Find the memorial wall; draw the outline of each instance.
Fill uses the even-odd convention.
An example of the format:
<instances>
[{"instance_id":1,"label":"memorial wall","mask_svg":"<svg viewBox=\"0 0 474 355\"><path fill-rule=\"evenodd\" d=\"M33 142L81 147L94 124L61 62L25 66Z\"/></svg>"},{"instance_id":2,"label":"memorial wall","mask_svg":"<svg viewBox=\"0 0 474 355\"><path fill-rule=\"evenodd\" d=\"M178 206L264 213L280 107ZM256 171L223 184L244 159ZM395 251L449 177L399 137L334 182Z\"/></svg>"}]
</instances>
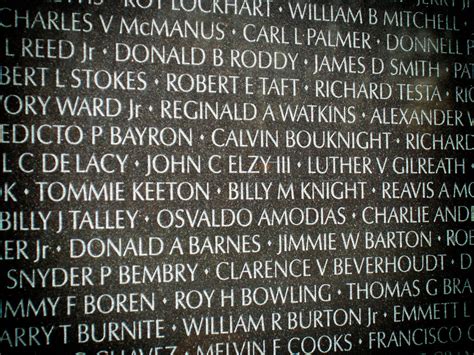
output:
<instances>
[{"instance_id":1,"label":"memorial wall","mask_svg":"<svg viewBox=\"0 0 474 355\"><path fill-rule=\"evenodd\" d=\"M397 354L474 355L473 260L474 230L473 177L474 73L473 0L327 1L215 0L68 0L33 1L1 0L0 5L0 170L0 354L149 355L174 354Z\"/></svg>"}]
</instances>

